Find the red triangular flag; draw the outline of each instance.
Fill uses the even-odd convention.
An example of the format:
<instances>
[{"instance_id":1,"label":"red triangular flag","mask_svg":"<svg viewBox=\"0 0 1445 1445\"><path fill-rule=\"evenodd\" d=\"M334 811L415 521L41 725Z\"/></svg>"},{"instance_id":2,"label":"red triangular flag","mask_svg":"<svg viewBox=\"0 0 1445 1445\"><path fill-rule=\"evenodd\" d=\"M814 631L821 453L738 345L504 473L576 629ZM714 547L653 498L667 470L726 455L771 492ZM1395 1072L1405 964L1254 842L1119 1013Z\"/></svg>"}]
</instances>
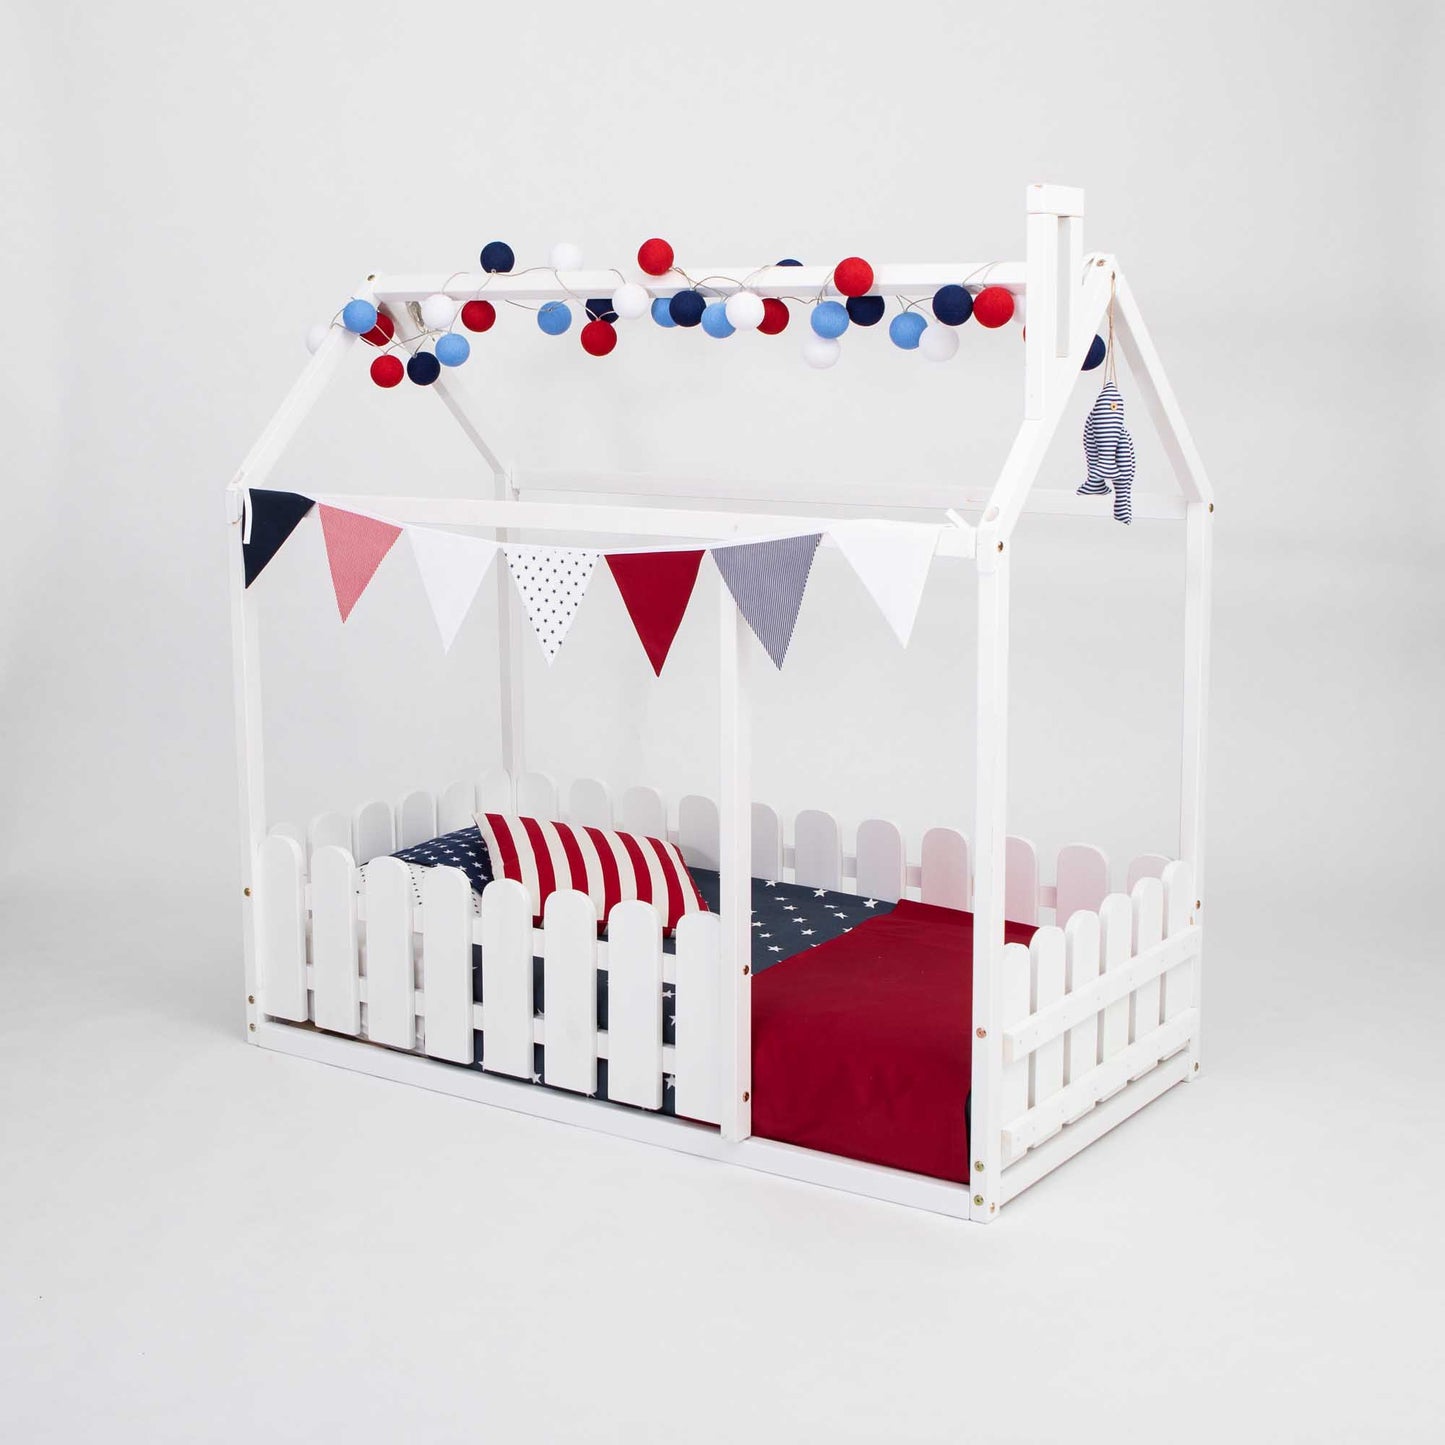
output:
<instances>
[{"instance_id":1,"label":"red triangular flag","mask_svg":"<svg viewBox=\"0 0 1445 1445\"><path fill-rule=\"evenodd\" d=\"M700 550L606 554L606 559L639 637L656 674L660 674L689 602L704 552Z\"/></svg>"},{"instance_id":2,"label":"red triangular flag","mask_svg":"<svg viewBox=\"0 0 1445 1445\"><path fill-rule=\"evenodd\" d=\"M385 556L402 532L400 527L366 516L318 503L318 507L340 618L345 622Z\"/></svg>"}]
</instances>

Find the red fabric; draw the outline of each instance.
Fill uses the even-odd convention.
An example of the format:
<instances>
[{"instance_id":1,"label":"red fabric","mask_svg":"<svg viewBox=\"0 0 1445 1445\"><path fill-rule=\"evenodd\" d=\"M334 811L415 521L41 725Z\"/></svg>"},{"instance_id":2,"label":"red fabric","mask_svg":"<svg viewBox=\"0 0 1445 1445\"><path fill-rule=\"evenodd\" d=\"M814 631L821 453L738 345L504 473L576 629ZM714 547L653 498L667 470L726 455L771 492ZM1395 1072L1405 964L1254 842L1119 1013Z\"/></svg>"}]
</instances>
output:
<instances>
[{"instance_id":1,"label":"red fabric","mask_svg":"<svg viewBox=\"0 0 1445 1445\"><path fill-rule=\"evenodd\" d=\"M838 291L846 296L853 297L861 296L867 293L873 284L874 274L872 267L867 261L859 257L849 257L839 262L834 271L834 283Z\"/></svg>"},{"instance_id":2,"label":"red fabric","mask_svg":"<svg viewBox=\"0 0 1445 1445\"><path fill-rule=\"evenodd\" d=\"M375 347L387 346L394 337L395 331L395 323L391 316L379 310L375 327L363 334L362 339Z\"/></svg>"},{"instance_id":3,"label":"red fabric","mask_svg":"<svg viewBox=\"0 0 1445 1445\"><path fill-rule=\"evenodd\" d=\"M399 357L389 353L375 358L370 367L370 375L375 384L384 388L396 387L405 377L405 368Z\"/></svg>"},{"instance_id":4,"label":"red fabric","mask_svg":"<svg viewBox=\"0 0 1445 1445\"><path fill-rule=\"evenodd\" d=\"M755 1135L960 1183L969 1177L966 1107L972 1075L972 914L904 900L889 914L868 920L840 938L768 968L754 977L752 992L753 1068L752 1124ZM1008 923L1006 941L1028 943L1033 926Z\"/></svg>"},{"instance_id":5,"label":"red fabric","mask_svg":"<svg viewBox=\"0 0 1445 1445\"><path fill-rule=\"evenodd\" d=\"M1015 308L1013 294L1003 287L989 286L980 291L974 299L972 316L980 325L991 329L1003 326L1012 318Z\"/></svg>"},{"instance_id":6,"label":"red fabric","mask_svg":"<svg viewBox=\"0 0 1445 1445\"><path fill-rule=\"evenodd\" d=\"M481 299L474 299L465 303L461 310L461 319L464 326L474 332L485 332L491 328L496 318L495 307L488 301Z\"/></svg>"},{"instance_id":7,"label":"red fabric","mask_svg":"<svg viewBox=\"0 0 1445 1445\"><path fill-rule=\"evenodd\" d=\"M665 240L660 238L652 238L642 243L638 253L638 264L645 273L655 276L663 275L673 267L674 259L673 247Z\"/></svg>"},{"instance_id":8,"label":"red fabric","mask_svg":"<svg viewBox=\"0 0 1445 1445\"><path fill-rule=\"evenodd\" d=\"M686 551L606 554L606 559L630 617L656 674L660 674L691 597L703 554L701 550Z\"/></svg>"},{"instance_id":9,"label":"red fabric","mask_svg":"<svg viewBox=\"0 0 1445 1445\"><path fill-rule=\"evenodd\" d=\"M764 298L764 317L758 328L760 332L770 335L779 334L788 326L790 318L789 310L782 300L775 298Z\"/></svg>"},{"instance_id":10,"label":"red fabric","mask_svg":"<svg viewBox=\"0 0 1445 1445\"><path fill-rule=\"evenodd\" d=\"M588 322L582 329L580 335L581 343L585 351L594 356L604 356L610 353L616 345L617 335L615 328L607 321L599 318Z\"/></svg>"}]
</instances>

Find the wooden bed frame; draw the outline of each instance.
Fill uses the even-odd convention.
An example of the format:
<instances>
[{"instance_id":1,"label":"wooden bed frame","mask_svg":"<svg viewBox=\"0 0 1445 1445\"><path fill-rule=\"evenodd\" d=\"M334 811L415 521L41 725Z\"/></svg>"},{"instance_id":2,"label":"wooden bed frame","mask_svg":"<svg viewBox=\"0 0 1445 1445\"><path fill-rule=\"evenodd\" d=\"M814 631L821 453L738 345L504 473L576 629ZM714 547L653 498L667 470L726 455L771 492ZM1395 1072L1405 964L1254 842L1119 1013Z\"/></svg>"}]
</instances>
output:
<instances>
[{"instance_id":1,"label":"wooden bed frame","mask_svg":"<svg viewBox=\"0 0 1445 1445\"><path fill-rule=\"evenodd\" d=\"M630 788L615 807L599 782L578 779L561 800L551 779L525 769L523 699L515 657L524 625L500 568L501 768L495 775L315 819L308 829L268 822L265 813L257 626L237 544L230 549L243 846L244 943L248 1038L258 1045L547 1117L978 1221L1200 1067L1205 736L1213 494L1124 275L1112 256L1082 253L1083 193L1065 187L1029 187L1026 261L988 265L988 281L1027 296L1024 420L992 491L915 492L870 509L878 515L949 520L937 555L974 563L977 581L977 812L971 841L950 828L929 829L913 862L896 827L869 819L845 856L837 823L823 810L800 813L788 839L776 813L751 798L745 623L725 596L719 642L721 745L718 799L683 798L674 812L650 788ZM1134 498L1134 518L1183 522L1185 606L1179 856L1138 858L1115 880L1102 853L1084 844L1063 849L1046 884L1031 845L1005 832L1009 585L1015 526L1024 511L1107 518L1096 500L1033 487L1112 293L1115 337L1159 433L1182 496ZM970 1182L963 1186L751 1137L750 887L754 875L971 908L975 916ZM415 908L406 867L386 854L466 823L477 805L619 826L677 840L689 862L720 870L721 910L685 920L670 956L650 904L618 904L601 945L591 919L559 893L537 931L521 885L492 883L478 908L459 870L433 869ZM463 394L443 376L433 387L487 462L490 496L476 499L328 498L401 521L482 528L503 539L550 532L704 540L828 527L827 516L742 511L748 501L797 504L776 490L666 478L513 471L494 453ZM345 361L357 337L333 327L228 487L227 522L240 523L246 490L262 485L311 406ZM354 292L390 312L403 339L420 330L413 306L439 290L463 300L476 283L437 276L371 276ZM828 268L704 267L710 289L774 295L827 290ZM491 276L487 293L527 302L611 293L615 272ZM876 267L875 293L917 295L985 268L966 264ZM679 996L676 1043L663 1047L657 999L675 967L707 986ZM590 987L596 967L609 970L609 1030L598 1032ZM531 1016L532 956L546 960L548 1017ZM1029 948L1004 943L1004 919L1041 924ZM481 946L487 1004L472 1003L472 946ZM589 1098L599 1057L608 1060L611 1104ZM531 1083L532 1044L545 1041L549 1089ZM486 1070L470 1068L475 1029L487 1036ZM656 1113L669 1081L685 1119ZM575 501L576 493L636 498L627 504ZM655 295L675 291L677 282L643 278ZM706 497L718 511L664 506ZM833 498L856 512L867 498Z\"/></svg>"}]
</instances>

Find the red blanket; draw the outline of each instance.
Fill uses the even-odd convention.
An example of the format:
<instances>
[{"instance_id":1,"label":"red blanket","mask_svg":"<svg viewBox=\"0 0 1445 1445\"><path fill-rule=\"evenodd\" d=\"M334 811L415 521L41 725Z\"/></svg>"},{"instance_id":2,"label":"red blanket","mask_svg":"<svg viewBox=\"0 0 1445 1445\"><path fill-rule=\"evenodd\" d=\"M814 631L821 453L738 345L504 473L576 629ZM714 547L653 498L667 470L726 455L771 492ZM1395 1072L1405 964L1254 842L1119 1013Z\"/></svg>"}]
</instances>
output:
<instances>
[{"instance_id":1,"label":"red blanket","mask_svg":"<svg viewBox=\"0 0 1445 1445\"><path fill-rule=\"evenodd\" d=\"M958 1182L968 1179L967 1102L971 1079L972 914L904 900L889 914L868 920L840 938L768 968L755 977L752 990L753 1038L753 1132L758 1136ZM1034 927L1008 923L1007 941L1027 943Z\"/></svg>"}]
</instances>

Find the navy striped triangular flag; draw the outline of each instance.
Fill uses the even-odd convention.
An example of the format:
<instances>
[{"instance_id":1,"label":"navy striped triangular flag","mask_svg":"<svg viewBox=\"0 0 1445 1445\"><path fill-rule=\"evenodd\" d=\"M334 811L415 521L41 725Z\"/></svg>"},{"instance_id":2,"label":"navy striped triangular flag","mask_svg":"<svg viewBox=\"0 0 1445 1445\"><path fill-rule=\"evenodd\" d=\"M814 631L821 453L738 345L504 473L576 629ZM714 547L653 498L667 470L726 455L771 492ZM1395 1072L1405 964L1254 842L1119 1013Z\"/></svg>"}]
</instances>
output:
<instances>
[{"instance_id":1,"label":"navy striped triangular flag","mask_svg":"<svg viewBox=\"0 0 1445 1445\"><path fill-rule=\"evenodd\" d=\"M714 546L711 550L714 561L745 620L777 667L781 668L789 646L821 533L765 541Z\"/></svg>"}]
</instances>

